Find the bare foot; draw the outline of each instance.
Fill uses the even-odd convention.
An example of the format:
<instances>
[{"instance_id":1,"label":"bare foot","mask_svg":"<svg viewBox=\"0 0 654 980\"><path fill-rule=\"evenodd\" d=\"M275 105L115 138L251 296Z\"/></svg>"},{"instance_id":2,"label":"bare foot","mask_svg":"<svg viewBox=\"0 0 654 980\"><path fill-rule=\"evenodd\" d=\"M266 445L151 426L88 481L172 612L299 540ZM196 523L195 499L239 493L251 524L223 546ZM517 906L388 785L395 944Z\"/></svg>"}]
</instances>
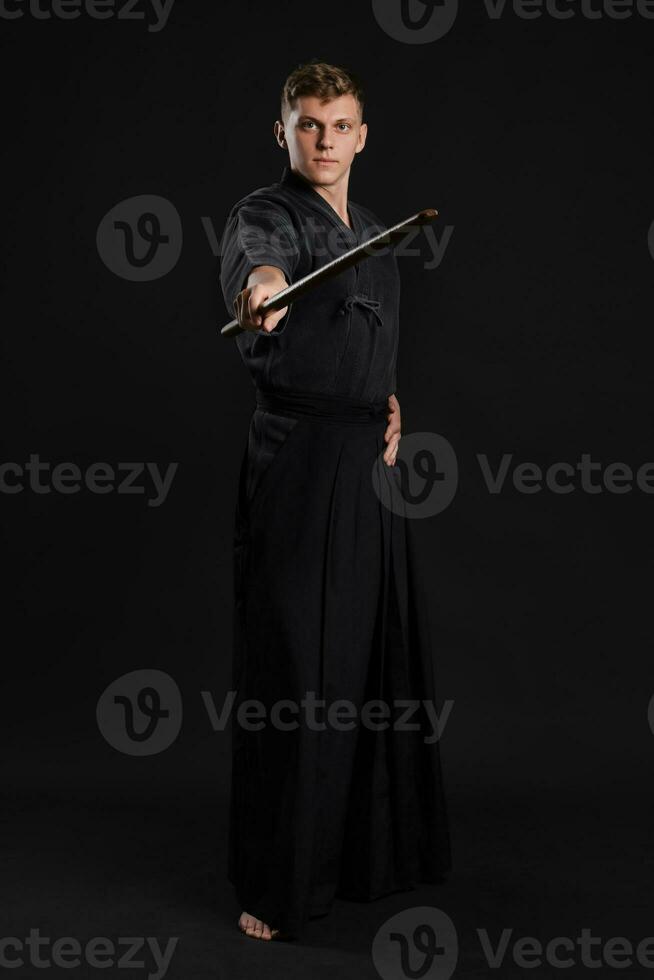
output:
<instances>
[{"instance_id":1,"label":"bare foot","mask_svg":"<svg viewBox=\"0 0 654 980\"><path fill-rule=\"evenodd\" d=\"M245 912L242 912L238 924L241 931L252 937L270 941L280 930L270 928L268 924Z\"/></svg>"}]
</instances>

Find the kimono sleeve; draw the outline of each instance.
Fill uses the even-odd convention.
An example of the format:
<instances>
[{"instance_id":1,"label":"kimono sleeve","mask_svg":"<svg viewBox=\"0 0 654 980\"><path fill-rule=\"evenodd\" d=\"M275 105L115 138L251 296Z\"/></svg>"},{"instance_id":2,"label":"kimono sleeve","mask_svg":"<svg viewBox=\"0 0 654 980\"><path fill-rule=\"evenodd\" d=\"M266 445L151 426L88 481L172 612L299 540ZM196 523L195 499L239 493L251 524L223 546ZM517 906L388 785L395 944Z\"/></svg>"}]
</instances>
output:
<instances>
[{"instance_id":1,"label":"kimono sleeve","mask_svg":"<svg viewBox=\"0 0 654 980\"><path fill-rule=\"evenodd\" d=\"M300 256L298 236L289 216L282 206L266 201L245 201L230 213L222 238L220 279L224 300L230 316L234 315L233 303L239 292L246 287L249 275L254 268L261 265L270 265L281 269L289 286L293 281ZM290 314L290 308L287 313L268 336L280 333L285 326Z\"/></svg>"}]
</instances>

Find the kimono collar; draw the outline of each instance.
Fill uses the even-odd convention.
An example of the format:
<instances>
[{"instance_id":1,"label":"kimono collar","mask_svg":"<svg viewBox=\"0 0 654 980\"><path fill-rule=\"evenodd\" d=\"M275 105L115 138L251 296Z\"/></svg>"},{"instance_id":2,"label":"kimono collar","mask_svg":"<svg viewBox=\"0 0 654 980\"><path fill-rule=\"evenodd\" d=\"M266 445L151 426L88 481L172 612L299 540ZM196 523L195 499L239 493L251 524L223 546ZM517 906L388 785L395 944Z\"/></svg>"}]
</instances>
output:
<instances>
[{"instance_id":1,"label":"kimono collar","mask_svg":"<svg viewBox=\"0 0 654 980\"><path fill-rule=\"evenodd\" d=\"M312 201L316 205L336 223L343 231L356 238L357 233L355 224L357 220L351 203L348 204L348 211L353 225L352 229L346 224L331 205L312 186L303 176L291 170L289 166L285 166L280 179L280 183L308 196Z\"/></svg>"}]
</instances>

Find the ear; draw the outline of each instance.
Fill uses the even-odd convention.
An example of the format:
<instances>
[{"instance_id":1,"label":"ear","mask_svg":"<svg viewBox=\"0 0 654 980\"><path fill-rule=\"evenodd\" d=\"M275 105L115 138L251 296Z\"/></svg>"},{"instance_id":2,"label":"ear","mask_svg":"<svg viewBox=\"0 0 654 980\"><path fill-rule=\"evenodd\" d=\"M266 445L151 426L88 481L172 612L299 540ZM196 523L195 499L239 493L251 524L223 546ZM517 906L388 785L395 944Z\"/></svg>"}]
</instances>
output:
<instances>
[{"instance_id":1,"label":"ear","mask_svg":"<svg viewBox=\"0 0 654 980\"><path fill-rule=\"evenodd\" d=\"M367 124L363 122L360 126L357 145L355 153L359 153L364 147L366 142L367 134Z\"/></svg>"},{"instance_id":2,"label":"ear","mask_svg":"<svg viewBox=\"0 0 654 980\"><path fill-rule=\"evenodd\" d=\"M286 146L285 131L283 121L277 120L274 125L274 133L279 146L285 148Z\"/></svg>"}]
</instances>

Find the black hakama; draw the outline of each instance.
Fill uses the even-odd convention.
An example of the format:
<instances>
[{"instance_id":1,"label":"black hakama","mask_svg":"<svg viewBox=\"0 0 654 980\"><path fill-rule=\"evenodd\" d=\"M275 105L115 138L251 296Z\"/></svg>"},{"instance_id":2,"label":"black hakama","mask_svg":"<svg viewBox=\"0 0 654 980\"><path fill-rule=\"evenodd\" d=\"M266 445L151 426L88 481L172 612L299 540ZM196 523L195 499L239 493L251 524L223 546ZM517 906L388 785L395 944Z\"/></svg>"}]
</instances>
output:
<instances>
[{"instance_id":1,"label":"black hakama","mask_svg":"<svg viewBox=\"0 0 654 980\"><path fill-rule=\"evenodd\" d=\"M234 690L229 850L229 876L242 909L292 936L300 936L307 918L328 912L336 897L367 900L438 879L450 868L449 840L437 741L423 702L436 706L436 690L425 595L415 569L412 522L383 504L374 489L373 471L378 481L397 479L397 470L383 463L388 396L395 391L399 282L395 257L389 251L338 277L298 303L271 334L242 333L237 342L255 383L256 402L240 472L235 531ZM279 183L252 193L233 208L224 234L221 280L228 308L255 265L278 265L289 283L382 228L371 213L349 202L352 231L302 177L286 169Z\"/></svg>"}]
</instances>

